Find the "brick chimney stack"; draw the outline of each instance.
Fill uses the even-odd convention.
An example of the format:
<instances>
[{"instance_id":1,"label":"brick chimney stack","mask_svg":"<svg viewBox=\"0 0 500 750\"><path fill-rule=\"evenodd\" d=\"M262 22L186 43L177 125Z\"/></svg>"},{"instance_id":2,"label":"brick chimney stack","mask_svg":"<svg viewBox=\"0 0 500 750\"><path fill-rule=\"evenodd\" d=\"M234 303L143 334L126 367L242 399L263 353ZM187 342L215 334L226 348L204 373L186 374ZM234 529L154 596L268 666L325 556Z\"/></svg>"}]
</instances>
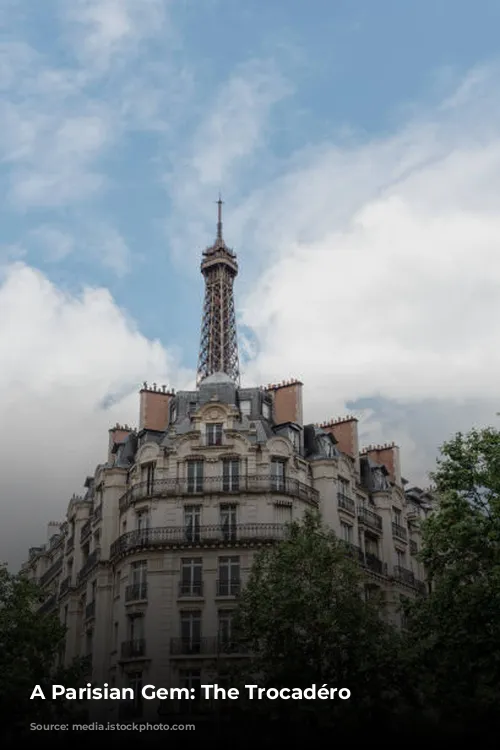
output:
<instances>
[{"instance_id":1,"label":"brick chimney stack","mask_svg":"<svg viewBox=\"0 0 500 750\"><path fill-rule=\"evenodd\" d=\"M109 430L108 451L108 464L112 464L114 462L113 449L115 445L123 442L133 430L132 428L127 425L121 425L117 423L114 427Z\"/></svg>"},{"instance_id":2,"label":"brick chimney stack","mask_svg":"<svg viewBox=\"0 0 500 750\"><path fill-rule=\"evenodd\" d=\"M390 481L402 487L400 461L400 454L399 447L393 443L386 443L382 445L371 445L361 450L361 455L366 456L375 462L384 465L389 473Z\"/></svg>"},{"instance_id":3,"label":"brick chimney stack","mask_svg":"<svg viewBox=\"0 0 500 750\"><path fill-rule=\"evenodd\" d=\"M355 417L350 415L319 424L320 428L333 435L337 443L337 448L343 453L356 460L359 454L358 431L357 425L358 421Z\"/></svg>"},{"instance_id":4,"label":"brick chimney stack","mask_svg":"<svg viewBox=\"0 0 500 750\"><path fill-rule=\"evenodd\" d=\"M145 381L140 392L140 404L139 431L144 429L155 431L164 431L168 427L169 417L169 407L171 399L174 395L174 391L168 391L166 385L158 386L155 382L150 388Z\"/></svg>"},{"instance_id":5,"label":"brick chimney stack","mask_svg":"<svg viewBox=\"0 0 500 750\"><path fill-rule=\"evenodd\" d=\"M285 381L275 384L267 385L264 390L273 394L274 410L274 420L276 424L281 424L291 422L303 426L303 406L302 395L303 383L295 379Z\"/></svg>"}]
</instances>

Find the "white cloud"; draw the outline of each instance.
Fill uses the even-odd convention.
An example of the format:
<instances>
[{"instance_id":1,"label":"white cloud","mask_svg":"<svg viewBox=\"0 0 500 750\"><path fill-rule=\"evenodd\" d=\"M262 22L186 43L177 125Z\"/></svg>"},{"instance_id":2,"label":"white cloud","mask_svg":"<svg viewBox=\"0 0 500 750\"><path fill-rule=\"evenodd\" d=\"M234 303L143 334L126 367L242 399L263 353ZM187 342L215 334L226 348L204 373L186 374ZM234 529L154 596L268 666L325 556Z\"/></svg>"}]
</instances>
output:
<instances>
[{"instance_id":1,"label":"white cloud","mask_svg":"<svg viewBox=\"0 0 500 750\"><path fill-rule=\"evenodd\" d=\"M80 490L86 473L92 473L96 465L106 459L107 431L116 421L137 424L139 387L144 379L170 384L189 381L191 374L180 370L176 362L159 342L146 339L127 318L104 289L85 289L79 296L72 296L59 290L40 273L22 263L4 269L0 286L0 417L4 434L10 435L0 451L0 499L3 520L0 529L0 546L3 556L18 563L28 547L44 539L46 523L53 518L62 518L71 493ZM105 412L100 406L104 399L118 393L118 403Z\"/></svg>"},{"instance_id":2,"label":"white cloud","mask_svg":"<svg viewBox=\"0 0 500 750\"><path fill-rule=\"evenodd\" d=\"M304 380L308 417L319 420L345 412L345 403L366 397L394 399L407 404L428 399L461 402L482 397L489 406L499 398L500 352L496 341L500 315L500 101L496 84L496 69L479 75L475 71L441 107L425 113L391 137L344 148L333 143L295 155L284 175L240 206L240 255L244 264L246 251L266 260L266 269L243 300L243 321L257 338L258 355L247 367L247 379L259 383L296 375ZM411 452L410 426L396 428L406 435L407 447Z\"/></svg>"},{"instance_id":3,"label":"white cloud","mask_svg":"<svg viewBox=\"0 0 500 750\"><path fill-rule=\"evenodd\" d=\"M181 257L185 257L186 248L191 248L194 255L207 240L207 233L215 230L216 215L214 205L219 189L223 192L243 179L245 173L259 156L265 153L273 108L292 92L290 87L272 62L252 61L239 67L219 89L213 101L208 103L201 122L187 148L175 156L170 174L166 178L173 209L168 228L169 241L174 253Z\"/></svg>"},{"instance_id":4,"label":"white cloud","mask_svg":"<svg viewBox=\"0 0 500 750\"><path fill-rule=\"evenodd\" d=\"M72 32L71 37L74 43L77 55L88 65L102 70L108 66L114 57L124 53L128 55L139 43L164 31L166 12L169 3L165 0L74 0L69 4L64 2L62 6L63 15L70 24Z\"/></svg>"}]
</instances>

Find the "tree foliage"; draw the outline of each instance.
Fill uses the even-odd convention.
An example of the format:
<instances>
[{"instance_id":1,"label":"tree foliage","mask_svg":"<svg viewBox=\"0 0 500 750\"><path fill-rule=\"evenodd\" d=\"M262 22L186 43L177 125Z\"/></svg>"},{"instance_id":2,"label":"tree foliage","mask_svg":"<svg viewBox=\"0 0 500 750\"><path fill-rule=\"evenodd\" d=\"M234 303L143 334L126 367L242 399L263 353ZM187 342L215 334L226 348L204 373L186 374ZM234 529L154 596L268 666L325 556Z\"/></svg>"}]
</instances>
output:
<instances>
[{"instance_id":1,"label":"tree foliage","mask_svg":"<svg viewBox=\"0 0 500 750\"><path fill-rule=\"evenodd\" d=\"M70 687L78 682L83 672L83 665L76 661L71 669L65 670L57 667L58 657L65 638L65 628L54 614L39 614L39 609L42 599L41 590L22 576L9 573L5 567L0 567L0 712L3 734L28 729L30 722L47 721L56 713L59 717L64 707L49 700L29 700L34 687L39 684L46 695L50 695L52 683L63 684Z\"/></svg>"},{"instance_id":2,"label":"tree foliage","mask_svg":"<svg viewBox=\"0 0 500 750\"><path fill-rule=\"evenodd\" d=\"M464 727L482 724L497 717L500 700L500 431L489 428L459 434L441 447L441 456L433 476L439 501L437 511L422 525L423 543L421 556L432 582L431 595L411 606L408 613L408 653L412 671L417 681L422 702L433 707L439 718Z\"/></svg>"},{"instance_id":3,"label":"tree foliage","mask_svg":"<svg viewBox=\"0 0 500 750\"><path fill-rule=\"evenodd\" d=\"M398 701L401 681L398 635L394 629L383 621L377 604L363 597L364 580L360 566L347 552L347 547L322 525L318 517L310 514L303 522L291 524L289 538L278 546L266 549L257 556L238 608L236 623L238 638L256 656L248 662L240 679L249 680L255 675L254 683L264 687L308 687L314 684L349 689L355 698L351 701L318 701L313 704L294 701L274 701L263 710L276 712L285 711L291 718L304 719L304 713L313 710L315 721L341 723L358 722L361 711L364 723L374 718L380 719L384 711L394 711Z\"/></svg>"}]
</instances>

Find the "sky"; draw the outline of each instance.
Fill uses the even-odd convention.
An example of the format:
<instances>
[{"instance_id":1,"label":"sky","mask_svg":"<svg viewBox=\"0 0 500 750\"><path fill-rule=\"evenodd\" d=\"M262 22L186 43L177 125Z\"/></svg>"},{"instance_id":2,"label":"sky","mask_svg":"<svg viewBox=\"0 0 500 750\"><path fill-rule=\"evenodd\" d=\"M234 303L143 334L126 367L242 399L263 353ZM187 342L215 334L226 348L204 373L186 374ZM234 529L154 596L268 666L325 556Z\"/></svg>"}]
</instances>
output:
<instances>
[{"instance_id":1,"label":"sky","mask_svg":"<svg viewBox=\"0 0 500 750\"><path fill-rule=\"evenodd\" d=\"M139 387L143 381L164 383L178 390L194 385L204 284L199 270L201 251L214 240L218 191L224 198L224 236L237 255L240 271L235 287L243 383L256 386L294 377L303 380L306 421L322 421L348 413L358 416L362 444L393 441L400 445L403 474L413 484L427 486L440 444L456 431L498 422L500 402L500 139L499 42L500 5L494 0L421 0L413 3L396 0L245 0L43 0L4 0L0 6L0 418L2 433L0 456L0 558L18 566L31 546L45 542L47 521L63 520L70 497L105 458L109 428L117 422L137 425Z\"/></svg>"}]
</instances>

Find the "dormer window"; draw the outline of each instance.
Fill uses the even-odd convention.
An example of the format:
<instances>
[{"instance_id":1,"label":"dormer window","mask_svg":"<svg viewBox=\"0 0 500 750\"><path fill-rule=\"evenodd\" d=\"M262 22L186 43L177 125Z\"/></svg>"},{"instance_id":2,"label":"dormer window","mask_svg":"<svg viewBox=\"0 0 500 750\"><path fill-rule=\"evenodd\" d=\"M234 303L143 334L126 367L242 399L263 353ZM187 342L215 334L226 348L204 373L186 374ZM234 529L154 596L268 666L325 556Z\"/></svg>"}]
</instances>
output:
<instances>
[{"instance_id":1,"label":"dormer window","mask_svg":"<svg viewBox=\"0 0 500 750\"><path fill-rule=\"evenodd\" d=\"M264 401L262 408L262 413L264 418L268 420L272 419L271 418L271 408L269 403L265 402Z\"/></svg>"},{"instance_id":2,"label":"dormer window","mask_svg":"<svg viewBox=\"0 0 500 750\"><path fill-rule=\"evenodd\" d=\"M206 442L208 446L218 446L222 445L222 440L223 426L220 422L216 424L210 424L206 425Z\"/></svg>"}]
</instances>

